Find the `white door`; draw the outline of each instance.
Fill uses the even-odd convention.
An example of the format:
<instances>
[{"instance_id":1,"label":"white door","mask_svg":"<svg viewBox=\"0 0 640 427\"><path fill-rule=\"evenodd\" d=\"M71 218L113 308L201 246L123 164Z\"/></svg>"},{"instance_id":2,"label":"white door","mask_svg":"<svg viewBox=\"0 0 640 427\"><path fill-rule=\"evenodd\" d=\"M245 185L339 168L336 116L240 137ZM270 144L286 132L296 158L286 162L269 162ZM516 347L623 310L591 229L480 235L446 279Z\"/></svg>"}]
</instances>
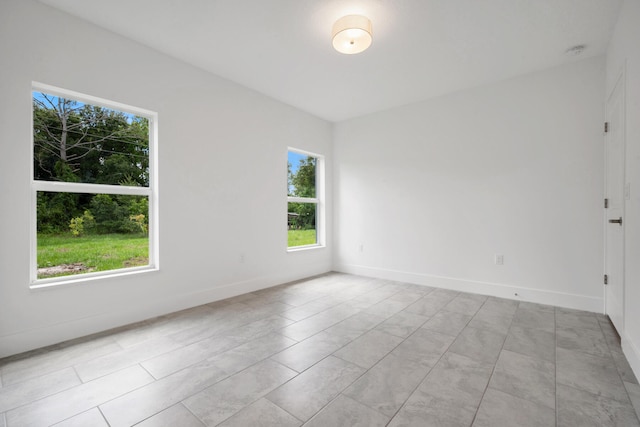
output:
<instances>
[{"instance_id":1,"label":"white door","mask_svg":"<svg viewBox=\"0 0 640 427\"><path fill-rule=\"evenodd\" d=\"M607 101L606 111L607 119L605 138L605 159L606 164L605 193L606 202L605 217L605 273L607 277L607 283L605 287L605 311L619 332L623 332L624 306L624 202L625 197L624 168L625 163L624 76L624 72L619 78Z\"/></svg>"}]
</instances>

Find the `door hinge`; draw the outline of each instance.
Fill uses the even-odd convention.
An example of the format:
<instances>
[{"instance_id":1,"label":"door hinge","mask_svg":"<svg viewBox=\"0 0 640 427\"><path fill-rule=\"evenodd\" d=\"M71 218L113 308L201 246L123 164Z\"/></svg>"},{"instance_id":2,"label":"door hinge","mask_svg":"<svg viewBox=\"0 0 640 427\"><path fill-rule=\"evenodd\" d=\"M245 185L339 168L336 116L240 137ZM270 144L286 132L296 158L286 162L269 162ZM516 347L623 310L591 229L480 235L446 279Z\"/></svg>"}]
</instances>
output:
<instances>
[{"instance_id":1,"label":"door hinge","mask_svg":"<svg viewBox=\"0 0 640 427\"><path fill-rule=\"evenodd\" d=\"M608 276L606 273L604 276L604 284L607 285L608 285Z\"/></svg>"},{"instance_id":2,"label":"door hinge","mask_svg":"<svg viewBox=\"0 0 640 427\"><path fill-rule=\"evenodd\" d=\"M604 131L606 134L609 130L609 122L605 122L604 125Z\"/></svg>"},{"instance_id":3,"label":"door hinge","mask_svg":"<svg viewBox=\"0 0 640 427\"><path fill-rule=\"evenodd\" d=\"M605 209L609 207L609 205L608 207L609 203L608 198L605 198L604 201L604 207Z\"/></svg>"}]
</instances>

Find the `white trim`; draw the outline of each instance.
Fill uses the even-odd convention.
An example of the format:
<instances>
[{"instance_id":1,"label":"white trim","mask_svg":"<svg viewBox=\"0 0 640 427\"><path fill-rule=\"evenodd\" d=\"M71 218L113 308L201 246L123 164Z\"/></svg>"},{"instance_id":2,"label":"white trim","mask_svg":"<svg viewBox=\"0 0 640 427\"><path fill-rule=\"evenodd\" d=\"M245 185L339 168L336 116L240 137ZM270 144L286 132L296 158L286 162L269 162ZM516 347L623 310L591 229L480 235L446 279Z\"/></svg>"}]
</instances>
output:
<instances>
[{"instance_id":1,"label":"white trim","mask_svg":"<svg viewBox=\"0 0 640 427\"><path fill-rule=\"evenodd\" d=\"M152 271L158 271L157 267L150 265L145 266L135 267L104 271L65 276L43 279L39 279L29 287L34 290L51 289L53 287L61 285L68 285L83 284L98 279L106 277L114 278Z\"/></svg>"},{"instance_id":2,"label":"white trim","mask_svg":"<svg viewBox=\"0 0 640 427\"><path fill-rule=\"evenodd\" d=\"M147 187L137 187L116 185L94 184L70 182L48 181L33 180L33 188L37 191L52 192L56 192L100 194L131 195L148 196L152 196L152 190Z\"/></svg>"},{"instance_id":3,"label":"white trim","mask_svg":"<svg viewBox=\"0 0 640 427\"><path fill-rule=\"evenodd\" d=\"M321 245L316 243L317 244L305 245L289 247L287 248L287 252L294 252L305 251L309 250L326 248L326 246L325 245Z\"/></svg>"},{"instance_id":4,"label":"white trim","mask_svg":"<svg viewBox=\"0 0 640 427\"><path fill-rule=\"evenodd\" d=\"M71 90L65 89L50 85L32 81L32 91L34 90L44 92L61 97L73 98L75 100L88 104L96 105L144 117L150 119L156 119L158 114L150 110L140 108L117 102L106 99L77 92Z\"/></svg>"},{"instance_id":5,"label":"white trim","mask_svg":"<svg viewBox=\"0 0 640 427\"><path fill-rule=\"evenodd\" d=\"M513 285L485 282L419 273L386 269L350 264L339 264L335 266L335 271L346 273L423 285L465 292L494 296L508 299L538 303L581 310L602 313L603 299L601 298L521 287Z\"/></svg>"},{"instance_id":6,"label":"white trim","mask_svg":"<svg viewBox=\"0 0 640 427\"><path fill-rule=\"evenodd\" d=\"M33 164L34 152L33 129L33 114L31 114L30 127L31 142L30 167L31 196L30 201L30 255L29 288L36 289L51 288L55 286L70 285L92 281L107 277L115 277L159 270L159 243L158 160L158 119L158 114L152 111L89 95L37 82L32 82L30 95L33 100L33 92L36 91L76 100L86 104L96 105L146 118L149 122L149 139L148 143L149 155L149 187L135 187L129 186L65 182L44 181L34 179L34 169ZM55 192L101 194L129 195L144 196L148 197L148 220L149 226L148 265L139 267L125 268L98 272L42 279L38 279L37 274L37 194L39 192Z\"/></svg>"},{"instance_id":7,"label":"white trim","mask_svg":"<svg viewBox=\"0 0 640 427\"><path fill-rule=\"evenodd\" d=\"M297 197L293 196L287 196L288 202L293 203L313 203L318 204L320 199L316 198ZM316 186L316 192L317 190L317 184Z\"/></svg>"},{"instance_id":8,"label":"white trim","mask_svg":"<svg viewBox=\"0 0 640 427\"><path fill-rule=\"evenodd\" d=\"M158 138L159 134L158 129L158 117L157 113L153 113L149 123L149 184L151 191L148 204L149 208L149 216L148 220L149 228L148 232L149 242L149 266L153 266L156 270L160 268L159 253L159 229L159 176L158 172L159 168L158 153L159 145Z\"/></svg>"},{"instance_id":9,"label":"white trim","mask_svg":"<svg viewBox=\"0 0 640 427\"><path fill-rule=\"evenodd\" d=\"M308 156L310 156L318 158L324 158L324 156L320 154L313 152L305 150L292 147L287 147L287 151L291 151L300 154Z\"/></svg>"},{"instance_id":10,"label":"white trim","mask_svg":"<svg viewBox=\"0 0 640 427\"><path fill-rule=\"evenodd\" d=\"M622 270L620 278L620 285L622 289L622 299L621 304L622 313L620 317L620 321L621 325L613 325L617 328L624 330L626 319L625 313L626 273L626 259L625 255L626 249L626 206L625 187L627 183L626 164L626 64L626 59L619 72L616 82L607 97L605 103L605 122L610 122L610 117L609 104L619 84L622 84L621 91L621 119L623 126L621 133L621 154L622 158L621 167L622 180L621 197L621 215L623 219L621 245L621 255ZM611 133L603 132L603 141L604 177L604 196L608 199L608 183L609 173L608 168L609 158L608 154L609 140ZM604 274L610 274L607 270L607 262L608 231L610 226L608 220L607 209L603 209L603 268ZM603 313L607 314L607 285L603 285Z\"/></svg>"},{"instance_id":11,"label":"white trim","mask_svg":"<svg viewBox=\"0 0 640 427\"><path fill-rule=\"evenodd\" d=\"M326 213L325 190L326 183L325 178L326 174L325 169L325 156L312 152L291 147L287 147L287 157L289 152L310 156L316 158L316 197L312 198L291 196L287 196L287 203L312 203L316 204L316 243L311 245L295 246L289 247L287 241L287 252L294 252L311 249L322 248L326 247Z\"/></svg>"},{"instance_id":12,"label":"white trim","mask_svg":"<svg viewBox=\"0 0 640 427\"><path fill-rule=\"evenodd\" d=\"M29 104L32 110L29 115L30 119L30 127L28 135L30 135L29 171L29 182L30 202L29 213L30 217L29 228L29 246L30 250L29 257L29 285L33 284L37 278L37 192L34 188L34 178L35 174L34 161L34 130L33 97L33 93L36 83L32 82L31 90L28 94L30 98Z\"/></svg>"},{"instance_id":13,"label":"white trim","mask_svg":"<svg viewBox=\"0 0 640 427\"><path fill-rule=\"evenodd\" d=\"M317 156L316 179L316 196L318 199L317 209L316 228L317 244L322 247L326 246L326 161L325 156Z\"/></svg>"}]
</instances>

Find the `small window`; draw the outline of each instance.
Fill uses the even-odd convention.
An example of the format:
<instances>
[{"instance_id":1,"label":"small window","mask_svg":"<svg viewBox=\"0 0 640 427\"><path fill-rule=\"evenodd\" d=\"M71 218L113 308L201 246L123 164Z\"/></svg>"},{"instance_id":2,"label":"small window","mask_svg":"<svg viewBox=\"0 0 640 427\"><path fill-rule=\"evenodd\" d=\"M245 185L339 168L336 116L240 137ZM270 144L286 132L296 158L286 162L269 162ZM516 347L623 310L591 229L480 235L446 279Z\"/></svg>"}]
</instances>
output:
<instances>
[{"instance_id":1,"label":"small window","mask_svg":"<svg viewBox=\"0 0 640 427\"><path fill-rule=\"evenodd\" d=\"M154 157L155 113L39 84L34 84L32 93L33 109L33 150L32 201L33 211L32 240L32 287L44 286L70 280L69 276L96 277L118 273L157 268L157 214Z\"/></svg>"},{"instance_id":2,"label":"small window","mask_svg":"<svg viewBox=\"0 0 640 427\"><path fill-rule=\"evenodd\" d=\"M324 161L322 156L304 151L289 149L288 154L288 188L287 192L288 198L287 223L288 227L288 248L303 248L323 245L323 231L322 227L323 213L322 193L323 185L322 179L323 175Z\"/></svg>"}]
</instances>

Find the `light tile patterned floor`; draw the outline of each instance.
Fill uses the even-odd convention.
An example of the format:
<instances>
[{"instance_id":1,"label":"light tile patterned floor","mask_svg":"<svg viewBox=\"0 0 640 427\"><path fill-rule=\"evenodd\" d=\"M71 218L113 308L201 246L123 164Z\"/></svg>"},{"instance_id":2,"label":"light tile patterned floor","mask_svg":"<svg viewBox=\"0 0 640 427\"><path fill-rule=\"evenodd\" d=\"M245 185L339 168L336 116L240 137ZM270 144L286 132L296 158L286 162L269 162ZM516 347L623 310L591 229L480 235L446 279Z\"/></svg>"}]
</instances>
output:
<instances>
[{"instance_id":1,"label":"light tile patterned floor","mask_svg":"<svg viewBox=\"0 0 640 427\"><path fill-rule=\"evenodd\" d=\"M201 306L91 337L0 360L0 427L53 426L281 426L526 426L639 426L640 387L620 348L619 339L606 317L596 314L382 280L334 273Z\"/></svg>"}]
</instances>

